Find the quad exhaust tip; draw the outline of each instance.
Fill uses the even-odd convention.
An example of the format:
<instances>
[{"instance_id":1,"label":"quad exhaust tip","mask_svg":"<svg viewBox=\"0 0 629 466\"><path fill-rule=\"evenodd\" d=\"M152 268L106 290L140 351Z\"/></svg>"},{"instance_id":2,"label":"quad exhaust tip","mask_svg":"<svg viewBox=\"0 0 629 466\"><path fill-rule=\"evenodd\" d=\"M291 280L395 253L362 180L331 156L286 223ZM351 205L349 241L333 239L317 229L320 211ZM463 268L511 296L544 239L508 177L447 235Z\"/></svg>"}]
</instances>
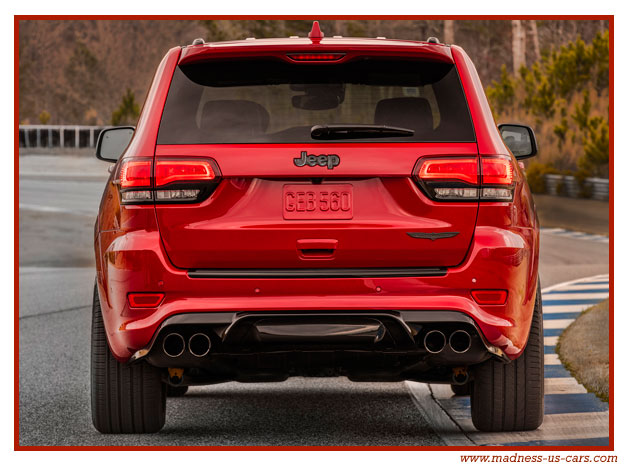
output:
<instances>
[{"instance_id":1,"label":"quad exhaust tip","mask_svg":"<svg viewBox=\"0 0 629 466\"><path fill-rule=\"evenodd\" d=\"M439 330L432 330L427 332L424 338L424 346L429 353L436 354L441 353L445 348L447 344L454 353L462 354L466 352L471 348L472 340L470 335L467 331L461 330L455 330L447 339L444 333Z\"/></svg>"},{"instance_id":2,"label":"quad exhaust tip","mask_svg":"<svg viewBox=\"0 0 629 466\"><path fill-rule=\"evenodd\" d=\"M465 353L470 349L471 345L471 337L469 333L463 330L457 330L450 335L449 342L450 348L456 353Z\"/></svg>"},{"instance_id":3,"label":"quad exhaust tip","mask_svg":"<svg viewBox=\"0 0 629 466\"><path fill-rule=\"evenodd\" d=\"M446 344L446 338L443 332L436 330L432 330L427 332L424 338L424 345L427 351L434 354L439 353L443 350Z\"/></svg>"},{"instance_id":4,"label":"quad exhaust tip","mask_svg":"<svg viewBox=\"0 0 629 466\"><path fill-rule=\"evenodd\" d=\"M188 342L188 346L190 353L196 357L202 357L208 354L210 350L211 346L211 342L209 337L202 333L198 333L191 336Z\"/></svg>"},{"instance_id":5,"label":"quad exhaust tip","mask_svg":"<svg viewBox=\"0 0 629 466\"><path fill-rule=\"evenodd\" d=\"M163 343L163 349L165 354L172 358L177 357L182 355L185 349L185 340L180 334L176 333L170 333L164 338Z\"/></svg>"}]
</instances>

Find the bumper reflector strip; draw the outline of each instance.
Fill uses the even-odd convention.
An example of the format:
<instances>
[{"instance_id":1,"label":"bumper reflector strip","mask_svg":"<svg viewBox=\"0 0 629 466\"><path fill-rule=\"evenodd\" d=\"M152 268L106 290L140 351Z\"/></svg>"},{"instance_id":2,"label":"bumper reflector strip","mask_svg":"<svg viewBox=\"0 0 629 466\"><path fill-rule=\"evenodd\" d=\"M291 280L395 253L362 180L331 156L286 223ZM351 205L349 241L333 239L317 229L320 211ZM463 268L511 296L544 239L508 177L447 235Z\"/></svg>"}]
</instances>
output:
<instances>
[{"instance_id":1,"label":"bumper reflector strip","mask_svg":"<svg viewBox=\"0 0 629 466\"><path fill-rule=\"evenodd\" d=\"M160 305L165 295L164 293L129 293L128 298L129 303L130 307L135 308L154 308Z\"/></svg>"},{"instance_id":2,"label":"bumper reflector strip","mask_svg":"<svg viewBox=\"0 0 629 466\"><path fill-rule=\"evenodd\" d=\"M507 295L508 294L506 290L472 290L471 292L472 296L477 303L481 305L503 305L506 303Z\"/></svg>"}]
</instances>

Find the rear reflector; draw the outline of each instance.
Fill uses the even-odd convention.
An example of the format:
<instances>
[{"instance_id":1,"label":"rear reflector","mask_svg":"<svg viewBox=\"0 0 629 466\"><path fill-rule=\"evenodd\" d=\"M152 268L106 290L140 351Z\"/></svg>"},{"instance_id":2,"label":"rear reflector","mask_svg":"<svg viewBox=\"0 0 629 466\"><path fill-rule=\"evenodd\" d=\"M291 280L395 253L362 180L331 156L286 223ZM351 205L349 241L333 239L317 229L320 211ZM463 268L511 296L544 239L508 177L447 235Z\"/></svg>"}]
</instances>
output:
<instances>
[{"instance_id":1,"label":"rear reflector","mask_svg":"<svg viewBox=\"0 0 629 466\"><path fill-rule=\"evenodd\" d=\"M158 306L162 301L165 295L164 293L129 293L128 298L129 303L130 307L137 308L154 308Z\"/></svg>"},{"instance_id":2,"label":"rear reflector","mask_svg":"<svg viewBox=\"0 0 629 466\"><path fill-rule=\"evenodd\" d=\"M477 303L483 305L501 305L505 304L508 294L506 290L472 290L471 292L472 296Z\"/></svg>"}]
</instances>

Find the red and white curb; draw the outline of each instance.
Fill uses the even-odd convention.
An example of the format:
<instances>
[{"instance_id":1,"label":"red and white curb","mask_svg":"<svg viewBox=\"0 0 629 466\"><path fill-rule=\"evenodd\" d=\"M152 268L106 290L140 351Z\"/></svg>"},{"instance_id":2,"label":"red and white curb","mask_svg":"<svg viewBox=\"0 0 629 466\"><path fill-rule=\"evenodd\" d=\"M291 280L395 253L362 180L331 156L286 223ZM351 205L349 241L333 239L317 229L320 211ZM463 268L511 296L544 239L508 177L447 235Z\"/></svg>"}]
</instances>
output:
<instances>
[{"instance_id":1,"label":"red and white curb","mask_svg":"<svg viewBox=\"0 0 629 466\"><path fill-rule=\"evenodd\" d=\"M435 431L447 445L465 446L486 445L500 445L605 446L609 444L609 406L579 384L562 365L555 351L558 337L568 325L574 321L583 310L609 297L609 275L599 275L551 286L542 290L542 298L544 315L545 377L545 420L540 428L531 432L486 433L477 431L472 425L469 401L469 397L454 396L448 385L426 384L415 382L406 382L417 406Z\"/></svg>"}]
</instances>

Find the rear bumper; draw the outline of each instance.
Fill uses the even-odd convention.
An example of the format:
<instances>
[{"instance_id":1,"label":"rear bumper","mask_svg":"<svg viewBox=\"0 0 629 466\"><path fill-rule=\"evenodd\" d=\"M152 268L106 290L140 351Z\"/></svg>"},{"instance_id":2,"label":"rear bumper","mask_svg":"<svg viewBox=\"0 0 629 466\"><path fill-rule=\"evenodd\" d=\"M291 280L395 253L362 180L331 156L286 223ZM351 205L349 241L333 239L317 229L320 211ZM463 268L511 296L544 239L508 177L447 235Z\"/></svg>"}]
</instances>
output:
<instances>
[{"instance_id":1,"label":"rear bumper","mask_svg":"<svg viewBox=\"0 0 629 466\"><path fill-rule=\"evenodd\" d=\"M482 362L493 356L508 361L503 352L485 340L472 319L460 312L448 311L364 311L358 312L337 311L333 312L226 312L177 314L164 321L147 347L133 354L131 362L144 359L156 367L185 369L184 384L209 383L223 381L280 381L292 376L346 376L353 380L372 381L416 380L451 383L457 370L465 373L464 367Z\"/></svg>"},{"instance_id":2,"label":"rear bumper","mask_svg":"<svg viewBox=\"0 0 629 466\"><path fill-rule=\"evenodd\" d=\"M178 315L206 315L220 313L288 313L297 311L301 313L392 312L456 312L472 320L485 343L500 350L512 360L523 351L527 341L537 285L537 266L535 254L536 231L532 229L505 229L477 226L473 242L464 264L435 274L369 276L286 278L194 278L194 273L173 267L163 250L158 231L139 230L106 238L107 233L100 233L100 243L108 245L98 259L98 286L109 343L113 353L119 360L126 361L136 352L149 347L159 328L168 319ZM164 292L166 297L158 309L131 309L126 298L129 292ZM471 289L503 289L509 291L506 305L479 306L471 297Z\"/></svg>"}]
</instances>

